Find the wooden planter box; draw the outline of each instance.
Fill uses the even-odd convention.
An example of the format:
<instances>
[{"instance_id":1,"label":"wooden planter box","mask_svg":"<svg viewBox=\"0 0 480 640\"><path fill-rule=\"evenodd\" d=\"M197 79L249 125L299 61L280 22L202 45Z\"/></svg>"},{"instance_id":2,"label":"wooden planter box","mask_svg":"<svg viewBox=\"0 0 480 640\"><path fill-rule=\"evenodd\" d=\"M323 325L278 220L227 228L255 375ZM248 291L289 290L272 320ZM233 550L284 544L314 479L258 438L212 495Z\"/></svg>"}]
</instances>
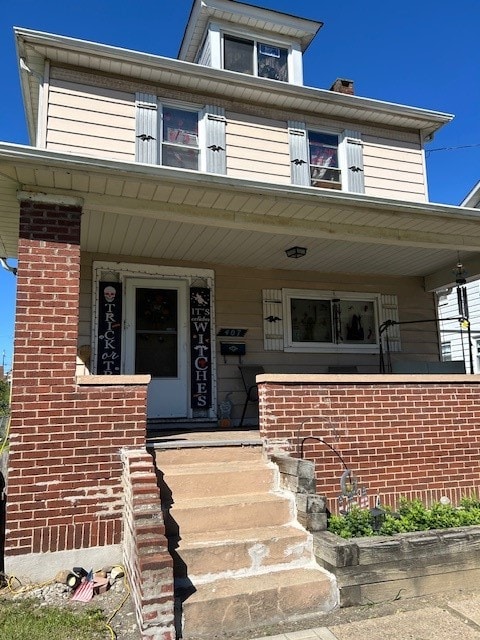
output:
<instances>
[{"instance_id":1,"label":"wooden planter box","mask_svg":"<svg viewBox=\"0 0 480 640\"><path fill-rule=\"evenodd\" d=\"M313 533L315 554L318 563L336 576L340 594L340 606L364 605L398 599L410 598L455 589L477 588L480 580L480 526L467 527L398 534L393 536L357 538L345 540L327 531Z\"/></svg>"}]
</instances>

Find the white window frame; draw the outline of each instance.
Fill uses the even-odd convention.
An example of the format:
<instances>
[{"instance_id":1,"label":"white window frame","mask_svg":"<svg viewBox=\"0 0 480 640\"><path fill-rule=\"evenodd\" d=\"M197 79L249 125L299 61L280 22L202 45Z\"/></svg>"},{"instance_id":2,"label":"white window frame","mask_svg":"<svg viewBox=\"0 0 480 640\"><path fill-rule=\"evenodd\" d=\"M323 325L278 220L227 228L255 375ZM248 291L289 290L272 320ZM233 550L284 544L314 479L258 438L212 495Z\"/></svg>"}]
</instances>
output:
<instances>
[{"instance_id":1,"label":"white window frame","mask_svg":"<svg viewBox=\"0 0 480 640\"><path fill-rule=\"evenodd\" d=\"M282 295L284 326L284 345L283 350L287 352L320 353L361 353L378 354L380 347L379 327L381 314L381 294L362 293L341 291L342 292L319 290L283 289ZM375 343L369 344L359 344L327 342L296 342L292 340L291 300L296 298L327 301L332 302L336 300L346 301L347 300L373 302L374 316Z\"/></svg>"},{"instance_id":2,"label":"white window frame","mask_svg":"<svg viewBox=\"0 0 480 640\"><path fill-rule=\"evenodd\" d=\"M315 188L322 188L339 191L344 191L348 190L347 170L347 163L345 145L342 136L342 131L338 129L331 129L323 127L307 126L306 132L307 140L308 166L309 185ZM312 133L324 134L337 137L337 148L338 166L340 181L340 186L338 189L334 187L319 187L312 185L312 182L310 170L311 165L310 150L310 134Z\"/></svg>"},{"instance_id":3,"label":"white window frame","mask_svg":"<svg viewBox=\"0 0 480 640\"><path fill-rule=\"evenodd\" d=\"M442 341L441 344L441 358L443 362L450 361L452 361L452 345L451 341ZM479 352L478 348L479 346L478 343L479 342L477 339L477 356Z\"/></svg>"},{"instance_id":4,"label":"white window frame","mask_svg":"<svg viewBox=\"0 0 480 640\"><path fill-rule=\"evenodd\" d=\"M159 166L171 166L163 164L163 149L165 141L163 139L164 108L168 108L177 109L197 114L198 120L198 165L197 169L187 169L189 170L206 171L205 152L205 116L204 107L194 103L187 103L178 101L157 99L158 120L157 123L158 133L157 137L158 143L158 162ZM170 167L174 169L180 169L183 167ZM197 148L193 146L189 148Z\"/></svg>"},{"instance_id":5,"label":"white window frame","mask_svg":"<svg viewBox=\"0 0 480 640\"><path fill-rule=\"evenodd\" d=\"M277 80L277 82L282 82L288 84L292 84L295 76L294 64L291 43L285 42L281 40L273 40L261 38L248 32L233 30L230 30L221 32L221 68L228 71L225 67L225 37L231 37L253 42L253 77L268 79L258 75L258 44L262 44L287 50L287 74L288 76L286 81Z\"/></svg>"}]
</instances>

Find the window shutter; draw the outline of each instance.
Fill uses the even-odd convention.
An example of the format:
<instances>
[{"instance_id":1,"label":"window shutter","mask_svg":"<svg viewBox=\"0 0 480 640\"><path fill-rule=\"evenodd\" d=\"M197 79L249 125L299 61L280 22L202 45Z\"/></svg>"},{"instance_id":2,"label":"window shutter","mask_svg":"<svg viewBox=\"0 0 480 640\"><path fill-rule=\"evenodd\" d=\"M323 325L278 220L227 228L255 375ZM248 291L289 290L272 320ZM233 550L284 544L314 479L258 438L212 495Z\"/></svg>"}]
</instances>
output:
<instances>
[{"instance_id":1,"label":"window shutter","mask_svg":"<svg viewBox=\"0 0 480 640\"><path fill-rule=\"evenodd\" d=\"M265 289L263 292L263 317L264 339L264 351L283 351L284 347L284 330L283 313L282 290L272 289Z\"/></svg>"},{"instance_id":2,"label":"window shutter","mask_svg":"<svg viewBox=\"0 0 480 640\"><path fill-rule=\"evenodd\" d=\"M382 294L381 297L380 320L380 324L382 324L388 320L399 322L398 305L397 295L390 295ZM388 336L388 345L390 352L397 352L401 351L400 328L398 324L389 326L380 338L383 342L383 348L386 349Z\"/></svg>"},{"instance_id":3,"label":"window shutter","mask_svg":"<svg viewBox=\"0 0 480 640\"><path fill-rule=\"evenodd\" d=\"M221 107L210 105L205 107L205 135L206 141L205 148L206 160L205 167L207 172L222 174L226 174L226 125L225 110Z\"/></svg>"},{"instance_id":4,"label":"window shutter","mask_svg":"<svg viewBox=\"0 0 480 640\"><path fill-rule=\"evenodd\" d=\"M158 151L159 147L158 134L158 112L157 97L153 95L142 93L136 93L136 99L135 103L136 109L136 137L135 158L137 162L152 164L158 164Z\"/></svg>"},{"instance_id":5,"label":"window shutter","mask_svg":"<svg viewBox=\"0 0 480 640\"><path fill-rule=\"evenodd\" d=\"M309 156L308 147L308 140L307 131L305 123L294 121L288 121L288 127L291 169L291 180L292 184L310 186Z\"/></svg>"},{"instance_id":6,"label":"window shutter","mask_svg":"<svg viewBox=\"0 0 480 640\"><path fill-rule=\"evenodd\" d=\"M346 150L345 154L346 156L347 178L346 187L349 192L358 193L365 193L364 180L363 145L360 132L349 130L345 130L343 134L343 141Z\"/></svg>"}]
</instances>

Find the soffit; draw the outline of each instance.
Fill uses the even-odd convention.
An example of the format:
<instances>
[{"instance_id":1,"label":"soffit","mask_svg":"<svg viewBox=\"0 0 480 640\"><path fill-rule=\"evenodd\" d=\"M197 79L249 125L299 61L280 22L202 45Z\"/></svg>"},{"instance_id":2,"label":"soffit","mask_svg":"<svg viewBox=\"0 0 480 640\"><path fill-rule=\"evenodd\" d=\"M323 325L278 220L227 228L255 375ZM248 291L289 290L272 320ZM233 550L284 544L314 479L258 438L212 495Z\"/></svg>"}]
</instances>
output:
<instances>
[{"instance_id":1,"label":"soffit","mask_svg":"<svg viewBox=\"0 0 480 640\"><path fill-rule=\"evenodd\" d=\"M7 257L15 257L18 232L18 213L17 190L25 190L84 199L84 214L82 218L82 251L164 260L186 260L204 263L263 268L403 276L425 276L440 270L449 270L457 260L457 252L461 250L463 261L480 254L480 211L457 207L397 202L346 194L328 193L308 187L271 186L231 178L165 168L76 158L12 145L0 147L0 251ZM307 256L300 260L286 259L284 249L292 245L307 246Z\"/></svg>"}]
</instances>

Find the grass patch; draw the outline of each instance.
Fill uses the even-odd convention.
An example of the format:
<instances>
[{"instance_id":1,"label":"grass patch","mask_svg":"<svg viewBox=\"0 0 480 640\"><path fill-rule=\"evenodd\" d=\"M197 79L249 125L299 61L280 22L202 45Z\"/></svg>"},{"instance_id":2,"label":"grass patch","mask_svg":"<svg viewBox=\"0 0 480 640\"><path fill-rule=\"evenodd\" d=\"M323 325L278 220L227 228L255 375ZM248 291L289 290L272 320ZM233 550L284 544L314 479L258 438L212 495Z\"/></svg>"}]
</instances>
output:
<instances>
[{"instance_id":1,"label":"grass patch","mask_svg":"<svg viewBox=\"0 0 480 640\"><path fill-rule=\"evenodd\" d=\"M41 606L38 601L32 599L16 601L8 599L0 599L0 639L5 640L103 640L110 637L103 613L97 609L86 609L78 612L65 607Z\"/></svg>"}]
</instances>

